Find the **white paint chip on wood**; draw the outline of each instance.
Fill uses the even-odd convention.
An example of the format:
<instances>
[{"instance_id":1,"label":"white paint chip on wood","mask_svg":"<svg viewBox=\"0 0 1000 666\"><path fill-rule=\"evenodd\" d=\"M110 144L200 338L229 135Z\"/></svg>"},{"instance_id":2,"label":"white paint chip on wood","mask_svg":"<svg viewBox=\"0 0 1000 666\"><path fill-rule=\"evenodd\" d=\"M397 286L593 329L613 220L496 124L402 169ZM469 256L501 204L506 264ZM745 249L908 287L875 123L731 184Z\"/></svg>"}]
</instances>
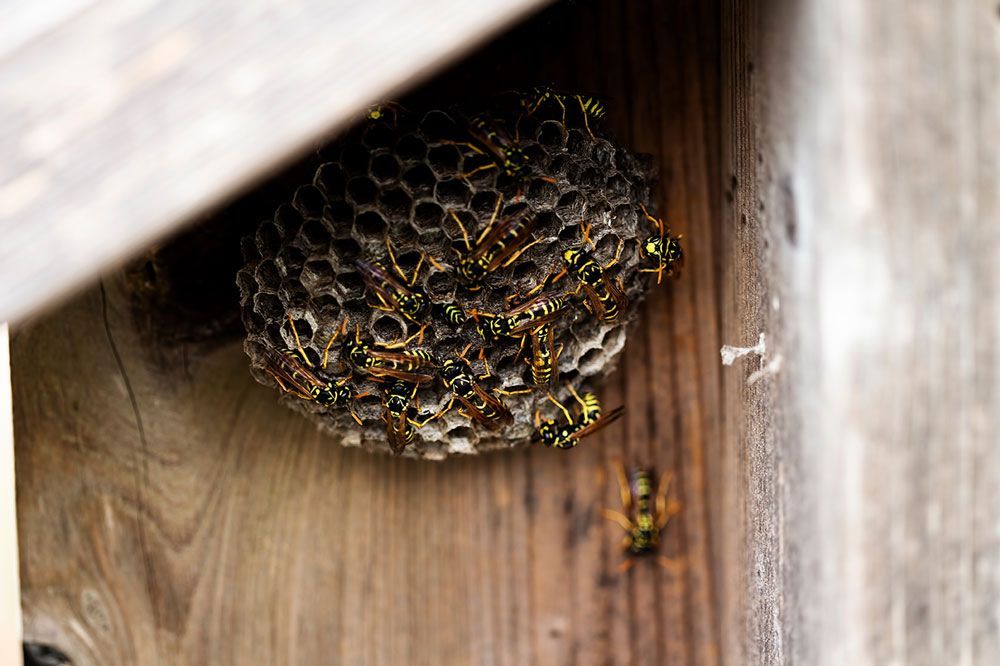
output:
<instances>
[{"instance_id":1,"label":"white paint chip on wood","mask_svg":"<svg viewBox=\"0 0 1000 666\"><path fill-rule=\"evenodd\" d=\"M762 356L766 353L765 333L760 333L757 344L749 347L740 347L728 345L723 345L720 352L722 363L727 366L731 365L739 358L752 354Z\"/></svg>"}]
</instances>

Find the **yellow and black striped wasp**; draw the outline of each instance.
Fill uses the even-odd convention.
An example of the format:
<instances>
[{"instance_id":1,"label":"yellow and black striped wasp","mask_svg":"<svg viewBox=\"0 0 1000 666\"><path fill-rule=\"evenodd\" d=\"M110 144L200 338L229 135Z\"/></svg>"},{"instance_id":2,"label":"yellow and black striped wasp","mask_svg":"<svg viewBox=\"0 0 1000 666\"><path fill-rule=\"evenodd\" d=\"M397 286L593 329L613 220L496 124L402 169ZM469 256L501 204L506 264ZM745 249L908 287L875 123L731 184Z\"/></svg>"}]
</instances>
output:
<instances>
[{"instance_id":1,"label":"yellow and black striped wasp","mask_svg":"<svg viewBox=\"0 0 1000 666\"><path fill-rule=\"evenodd\" d=\"M568 94L560 93L548 86L537 86L532 91L531 96L522 98L522 105L525 110L525 116L531 116L544 104L551 101L558 105L561 110L561 123L566 126L567 103L575 102L579 107L585 128L593 139L594 134L591 128L589 119L600 120L606 116L606 107L600 99L594 96L578 94Z\"/></svg>"},{"instance_id":2,"label":"yellow and black striped wasp","mask_svg":"<svg viewBox=\"0 0 1000 666\"><path fill-rule=\"evenodd\" d=\"M547 387L559 376L558 365L558 360L562 352L562 345L556 350L554 344L554 330L552 324L548 323L537 328L531 333L532 339L532 357L530 364L533 383L539 387Z\"/></svg>"},{"instance_id":3,"label":"yellow and black striped wasp","mask_svg":"<svg viewBox=\"0 0 1000 666\"><path fill-rule=\"evenodd\" d=\"M383 418L387 426L387 437L391 450L397 454L401 453L413 440L415 436L415 429L422 427L438 416L432 415L422 421L418 417L418 409L415 396L418 388L417 384L395 379L390 382L384 391L383 404Z\"/></svg>"},{"instance_id":4,"label":"yellow and black striped wasp","mask_svg":"<svg viewBox=\"0 0 1000 666\"><path fill-rule=\"evenodd\" d=\"M336 332L324 350L322 365L320 369L315 368L303 349L292 317L288 314L288 319L295 342L295 349L288 349L281 352L269 347L265 349L267 371L275 380L281 390L305 400L312 401L324 406L346 406L356 422L361 426L361 420L355 412L353 403L358 396L353 395L348 383L350 376L335 381L325 376L329 349L336 336Z\"/></svg>"},{"instance_id":5,"label":"yellow and black striped wasp","mask_svg":"<svg viewBox=\"0 0 1000 666\"><path fill-rule=\"evenodd\" d=\"M358 371L376 378L391 378L419 385L433 381L434 377L433 373L439 366L432 353L422 349L407 349L407 345L423 333L423 328L406 340L390 344L371 343L361 338L360 328L356 325L354 336L346 338L341 349L341 361ZM338 334L342 334L346 331L347 319L345 319Z\"/></svg>"},{"instance_id":6,"label":"yellow and black striped wasp","mask_svg":"<svg viewBox=\"0 0 1000 666\"><path fill-rule=\"evenodd\" d=\"M656 269L640 269L640 272L651 272L657 274L657 284L660 284L665 269L669 278L677 275L684 262L684 255L680 244L681 236L673 237L665 227L664 221L650 215L645 206L641 206L643 213L656 229L656 233L644 239L639 247L643 256L656 259L658 264Z\"/></svg>"},{"instance_id":7,"label":"yellow and black striped wasp","mask_svg":"<svg viewBox=\"0 0 1000 666\"><path fill-rule=\"evenodd\" d=\"M404 270L398 264L390 242L387 237L385 241L389 260L398 278L380 264L356 259L355 266L368 290L376 296L378 303L371 306L382 311L398 312L411 321L419 323L431 300L423 290L415 286L426 255L422 252L411 277L407 278Z\"/></svg>"},{"instance_id":8,"label":"yellow and black striped wasp","mask_svg":"<svg viewBox=\"0 0 1000 666\"><path fill-rule=\"evenodd\" d=\"M507 216L499 217L502 200L499 196L490 220L477 239L474 246L470 242L468 233L464 225L454 211L450 211L451 216L458 226L463 235L466 252L460 255L455 271L470 290L478 290L485 276L499 268L507 267L531 247L541 240L537 239L529 242L537 225L536 219L527 208L523 208L515 213Z\"/></svg>"},{"instance_id":9,"label":"yellow and black striped wasp","mask_svg":"<svg viewBox=\"0 0 1000 666\"><path fill-rule=\"evenodd\" d=\"M654 501L653 496L652 475L648 469L642 468L633 469L629 478L620 462L615 465L624 513L608 509L602 509L602 515L622 527L627 532L621 545L631 556L622 563L620 571L627 571L634 563L634 556L646 555L655 552L659 544L659 536L671 517L680 511L680 502L667 500L672 477L671 472L664 472L659 481ZM668 569L673 563L670 559L660 555L659 562Z\"/></svg>"},{"instance_id":10,"label":"yellow and black striped wasp","mask_svg":"<svg viewBox=\"0 0 1000 666\"><path fill-rule=\"evenodd\" d=\"M456 399L460 401L464 409L463 415L493 431L499 431L513 422L513 416L504 403L491 392L481 386L473 372L471 366L465 357L471 346L470 342L456 358L446 359L438 373L445 385L452 393L452 397L446 407L435 415L435 418L444 414L452 408Z\"/></svg>"},{"instance_id":11,"label":"yellow and black striped wasp","mask_svg":"<svg viewBox=\"0 0 1000 666\"><path fill-rule=\"evenodd\" d=\"M478 321L481 317L477 328L484 341L488 343L502 337L519 337L555 320L570 306L571 302L565 295L543 294L526 301L498 315L473 310L472 317Z\"/></svg>"},{"instance_id":12,"label":"yellow and black striped wasp","mask_svg":"<svg viewBox=\"0 0 1000 666\"><path fill-rule=\"evenodd\" d=\"M608 263L602 266L587 252L581 248L572 248L565 251L563 255L564 268L551 280L552 284L569 272L578 282L578 291L582 289L586 297L587 308L594 315L605 321L614 321L621 316L629 303L619 280L615 281L610 278L607 271L618 262L624 244L620 238L615 255ZM589 226L584 232L584 242L589 243Z\"/></svg>"},{"instance_id":13,"label":"yellow and black striped wasp","mask_svg":"<svg viewBox=\"0 0 1000 666\"><path fill-rule=\"evenodd\" d=\"M536 409L535 418L536 429L533 437L533 442L539 442L546 446L561 449L572 449L584 438L611 424L624 414L624 406L620 406L604 415L599 401L593 393L586 392L582 398L572 386L566 385L572 396L581 406L580 413L575 419L571 412L550 393L546 394L548 399L563 413L566 422L561 424L554 419L541 419L540 412Z\"/></svg>"},{"instance_id":14,"label":"yellow and black striped wasp","mask_svg":"<svg viewBox=\"0 0 1000 666\"><path fill-rule=\"evenodd\" d=\"M472 140L471 142L451 142L471 149L476 155L486 157L488 161L459 176L465 180L479 172L495 168L508 177L523 178L528 175L530 164L528 156L520 145L518 139L510 135L500 122L487 114L479 114L466 119L466 128Z\"/></svg>"},{"instance_id":15,"label":"yellow and black striped wasp","mask_svg":"<svg viewBox=\"0 0 1000 666\"><path fill-rule=\"evenodd\" d=\"M446 321L454 328L460 328L469 320L469 316L461 306L455 303L434 303L432 308L434 313Z\"/></svg>"}]
</instances>

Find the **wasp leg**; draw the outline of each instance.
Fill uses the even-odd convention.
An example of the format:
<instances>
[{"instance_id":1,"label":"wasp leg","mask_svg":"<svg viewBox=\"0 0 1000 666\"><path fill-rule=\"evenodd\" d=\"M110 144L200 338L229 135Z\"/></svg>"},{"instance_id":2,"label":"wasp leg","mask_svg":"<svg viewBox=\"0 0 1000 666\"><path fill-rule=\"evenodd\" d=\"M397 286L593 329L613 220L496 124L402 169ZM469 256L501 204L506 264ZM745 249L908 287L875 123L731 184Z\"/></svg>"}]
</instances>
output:
<instances>
[{"instance_id":1,"label":"wasp leg","mask_svg":"<svg viewBox=\"0 0 1000 666\"><path fill-rule=\"evenodd\" d=\"M620 257L623 247L623 241L620 237L617 248L614 258L606 265L602 269L606 270L615 265L618 261Z\"/></svg>"},{"instance_id":2,"label":"wasp leg","mask_svg":"<svg viewBox=\"0 0 1000 666\"><path fill-rule=\"evenodd\" d=\"M616 461L614 465L619 486L620 495L623 507L626 513L631 512L631 503L632 497L630 485L624 467L620 461Z\"/></svg>"},{"instance_id":3,"label":"wasp leg","mask_svg":"<svg viewBox=\"0 0 1000 666\"><path fill-rule=\"evenodd\" d=\"M663 237L665 232L663 222L661 219L651 216L644 205L640 204L640 207L643 212L644 216L651 222L652 222L657 229L660 237Z\"/></svg>"},{"instance_id":4,"label":"wasp leg","mask_svg":"<svg viewBox=\"0 0 1000 666\"><path fill-rule=\"evenodd\" d=\"M648 273L657 273L657 284L661 284L662 275L666 265L660 262L658 268L643 269L639 269L639 272Z\"/></svg>"},{"instance_id":5,"label":"wasp leg","mask_svg":"<svg viewBox=\"0 0 1000 666\"><path fill-rule=\"evenodd\" d=\"M361 419L356 412L355 402L358 400L373 394L367 391L362 393L354 395L348 408L350 414L355 421L360 427L363 423Z\"/></svg>"},{"instance_id":6,"label":"wasp leg","mask_svg":"<svg viewBox=\"0 0 1000 666\"><path fill-rule=\"evenodd\" d=\"M590 234L592 228L592 224L588 223L582 228L581 233L581 242L585 245L589 245L593 248L593 243Z\"/></svg>"},{"instance_id":7,"label":"wasp leg","mask_svg":"<svg viewBox=\"0 0 1000 666\"><path fill-rule=\"evenodd\" d=\"M658 555L657 560L661 567L672 573L678 573L678 569L683 570L686 563L683 558L670 558L663 555Z\"/></svg>"},{"instance_id":8,"label":"wasp leg","mask_svg":"<svg viewBox=\"0 0 1000 666\"><path fill-rule=\"evenodd\" d=\"M449 210L449 213L459 227L462 233L463 237L464 243L468 252L472 252L472 247L470 243L468 234L466 229L464 225L456 214L453 210Z\"/></svg>"},{"instance_id":9,"label":"wasp leg","mask_svg":"<svg viewBox=\"0 0 1000 666\"><path fill-rule=\"evenodd\" d=\"M451 410L454 404L456 398L453 394L451 398L445 407L437 412L430 420L435 420L444 416L447 412Z\"/></svg>"},{"instance_id":10,"label":"wasp leg","mask_svg":"<svg viewBox=\"0 0 1000 666\"><path fill-rule=\"evenodd\" d=\"M440 144L446 145L461 146L467 148L471 150L475 153L481 155L485 154L484 151L474 144L470 142L460 142L448 140L443 140Z\"/></svg>"},{"instance_id":11,"label":"wasp leg","mask_svg":"<svg viewBox=\"0 0 1000 666\"><path fill-rule=\"evenodd\" d=\"M561 410L569 424L573 424L574 421L570 413L563 404L558 401L551 393L547 391L546 395L549 400Z\"/></svg>"},{"instance_id":12,"label":"wasp leg","mask_svg":"<svg viewBox=\"0 0 1000 666\"><path fill-rule=\"evenodd\" d=\"M329 358L329 352L334 342L340 334L340 330L335 329L323 351L322 360L322 364L321 366L323 370L326 370ZM350 380L350 377L346 378ZM345 321L346 324L346 318Z\"/></svg>"},{"instance_id":13,"label":"wasp leg","mask_svg":"<svg viewBox=\"0 0 1000 666\"><path fill-rule=\"evenodd\" d=\"M413 340L417 339L419 344L421 344L423 340L424 334L427 324L423 324L418 331L404 340L391 343L383 344L382 347L386 349L399 349L407 347Z\"/></svg>"},{"instance_id":14,"label":"wasp leg","mask_svg":"<svg viewBox=\"0 0 1000 666\"><path fill-rule=\"evenodd\" d=\"M447 269L440 263L434 259L434 257L429 254L426 254L426 258L429 263L437 270L443 272Z\"/></svg>"},{"instance_id":15,"label":"wasp leg","mask_svg":"<svg viewBox=\"0 0 1000 666\"><path fill-rule=\"evenodd\" d=\"M573 398L584 408L587 407L585 403L573 387L567 382L566 386Z\"/></svg>"},{"instance_id":16,"label":"wasp leg","mask_svg":"<svg viewBox=\"0 0 1000 666\"><path fill-rule=\"evenodd\" d=\"M502 195L498 194L496 202L489 221L485 226L479 237L476 240L477 244L483 241L499 214L502 204Z\"/></svg>"},{"instance_id":17,"label":"wasp leg","mask_svg":"<svg viewBox=\"0 0 1000 666\"><path fill-rule=\"evenodd\" d=\"M294 322L290 313L285 316L287 316L295 342L297 349L307 366L312 367L312 365L301 344Z\"/></svg>"},{"instance_id":18,"label":"wasp leg","mask_svg":"<svg viewBox=\"0 0 1000 666\"><path fill-rule=\"evenodd\" d=\"M620 526L629 534L633 531L634 525L628 517L621 513L604 507L601 511L602 516ZM629 540L628 544L631 545L631 536L626 536Z\"/></svg>"},{"instance_id":19,"label":"wasp leg","mask_svg":"<svg viewBox=\"0 0 1000 666\"><path fill-rule=\"evenodd\" d=\"M457 177L463 180L468 180L468 178L474 175L479 172L488 170L498 168L498 165L494 163L490 163L477 167L471 171L458 174Z\"/></svg>"},{"instance_id":20,"label":"wasp leg","mask_svg":"<svg viewBox=\"0 0 1000 666\"><path fill-rule=\"evenodd\" d=\"M594 134L589 125L588 118L588 114L582 98L580 95L574 95L575 98L579 104L581 109L581 112L586 130L592 139L596 139Z\"/></svg>"},{"instance_id":21,"label":"wasp leg","mask_svg":"<svg viewBox=\"0 0 1000 666\"><path fill-rule=\"evenodd\" d=\"M495 392L506 396L511 396L527 394L533 393L534 389L529 388L514 390L513 391L499 388L494 389Z\"/></svg>"},{"instance_id":22,"label":"wasp leg","mask_svg":"<svg viewBox=\"0 0 1000 666\"><path fill-rule=\"evenodd\" d=\"M619 564L617 568L617 572L622 574L626 573L635 565L636 559L633 557L628 557Z\"/></svg>"},{"instance_id":23,"label":"wasp leg","mask_svg":"<svg viewBox=\"0 0 1000 666\"><path fill-rule=\"evenodd\" d=\"M539 238L524 246L517 251L505 262L501 266L505 268L509 266L521 256L525 252L533 246L541 242L544 239Z\"/></svg>"},{"instance_id":24,"label":"wasp leg","mask_svg":"<svg viewBox=\"0 0 1000 666\"><path fill-rule=\"evenodd\" d=\"M659 484L655 501L655 506L657 514L656 519L656 528L661 531L668 522L669 518L679 512L680 508L680 502L668 502L667 498L673 477L672 472L667 471L662 474Z\"/></svg>"}]
</instances>

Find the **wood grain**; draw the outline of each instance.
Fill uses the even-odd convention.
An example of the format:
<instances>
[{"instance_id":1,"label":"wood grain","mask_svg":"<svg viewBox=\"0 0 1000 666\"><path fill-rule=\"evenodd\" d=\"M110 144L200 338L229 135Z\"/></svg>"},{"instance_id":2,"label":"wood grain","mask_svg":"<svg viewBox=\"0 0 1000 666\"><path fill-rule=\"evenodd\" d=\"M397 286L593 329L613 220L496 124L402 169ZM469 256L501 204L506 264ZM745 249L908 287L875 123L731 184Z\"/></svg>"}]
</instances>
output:
<instances>
[{"instance_id":1,"label":"wood grain","mask_svg":"<svg viewBox=\"0 0 1000 666\"><path fill-rule=\"evenodd\" d=\"M749 387L746 380L762 363L753 358L725 373L726 441L738 446L739 528L724 551L737 547L738 599L727 607L726 625L741 629L726 645L727 662L770 664L992 664L1000 660L996 613L1000 591L999 504L1000 472L1000 324L1000 232L997 184L1000 180L1000 49L996 3L974 0L948 3L777 1L725 3L724 12L724 156L732 197L725 214L723 329L730 344L753 344L759 332L767 333L766 365L781 357L780 370Z\"/></svg>"},{"instance_id":2,"label":"wood grain","mask_svg":"<svg viewBox=\"0 0 1000 666\"><path fill-rule=\"evenodd\" d=\"M19 3L0 9L0 197L0 320L16 319L95 277L98 272L178 227L180 223L252 183L354 117L379 98L411 86L481 40L544 3L540 0L437 0L414 3L401 0L312 0L292 3L270 0L215 2L150 2L139 5L123 0L74 0L64 3Z\"/></svg>"},{"instance_id":3,"label":"wood grain","mask_svg":"<svg viewBox=\"0 0 1000 666\"><path fill-rule=\"evenodd\" d=\"M606 405L628 402L627 418L570 452L535 449L432 464L373 457L323 438L248 377L247 360L236 343L209 349L154 329L126 278L117 273L44 319L18 329L14 342L18 486L26 635L65 650L77 664L403 663L420 664L719 664L722 644L719 536L735 521L719 471L738 454L721 440L720 298L721 188L719 20L717 9L697 2L607 2L558 6L429 85L427 94L479 80L479 87L529 85L549 77L568 87L607 92L612 128L638 150L656 154L660 165L659 208L687 241L687 267L680 281L654 290L629 341L622 369L601 387ZM668 570L647 559L622 574L621 531L598 512L619 502L612 461L675 471L674 496L684 507L665 532L663 552L681 562Z\"/></svg>"}]
</instances>

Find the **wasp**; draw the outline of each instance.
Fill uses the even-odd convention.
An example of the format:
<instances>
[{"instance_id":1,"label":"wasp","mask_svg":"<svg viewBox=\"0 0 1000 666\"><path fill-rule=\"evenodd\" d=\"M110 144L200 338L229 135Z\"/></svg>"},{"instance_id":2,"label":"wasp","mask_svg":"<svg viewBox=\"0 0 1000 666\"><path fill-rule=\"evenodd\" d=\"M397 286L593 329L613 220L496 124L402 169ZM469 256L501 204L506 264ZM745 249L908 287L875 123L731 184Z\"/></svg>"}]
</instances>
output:
<instances>
[{"instance_id":1,"label":"wasp","mask_svg":"<svg viewBox=\"0 0 1000 666\"><path fill-rule=\"evenodd\" d=\"M471 347L471 343L455 358L445 360L439 372L440 377L445 385L453 394L449 404L434 417L442 415L452 408L456 398L462 403L464 410L463 415L493 431L497 431L513 423L513 415L502 401L480 385L465 357ZM512 392L497 391L503 393Z\"/></svg>"},{"instance_id":2,"label":"wasp","mask_svg":"<svg viewBox=\"0 0 1000 666\"><path fill-rule=\"evenodd\" d=\"M433 306L433 312L446 321L455 328L460 328L468 321L469 317L465 310L460 306L454 303L435 303Z\"/></svg>"},{"instance_id":3,"label":"wasp","mask_svg":"<svg viewBox=\"0 0 1000 666\"><path fill-rule=\"evenodd\" d=\"M532 358L530 364L533 383L537 386L542 387L549 386L554 378L558 378L558 359L562 351L562 345L557 352L554 347L554 332L552 324L544 324L536 329L531 333L532 339Z\"/></svg>"},{"instance_id":4,"label":"wasp","mask_svg":"<svg viewBox=\"0 0 1000 666\"><path fill-rule=\"evenodd\" d=\"M554 283L568 272L575 277L579 285L577 291L583 289L588 309L591 313L605 321L614 321L620 317L628 303L620 281L615 282L607 275L607 270L618 262L624 244L620 239L614 257L604 266L597 263L590 254L580 248L570 248L563 253L564 268L550 281ZM589 228L584 231L584 241L589 243Z\"/></svg>"},{"instance_id":5,"label":"wasp","mask_svg":"<svg viewBox=\"0 0 1000 666\"><path fill-rule=\"evenodd\" d=\"M521 334L532 331L553 321L561 315L572 301L564 295L541 294L499 315L473 311L473 318L482 317L486 320L479 323L478 330L484 341L491 342L500 337L515 337Z\"/></svg>"},{"instance_id":6,"label":"wasp","mask_svg":"<svg viewBox=\"0 0 1000 666\"><path fill-rule=\"evenodd\" d=\"M545 103L551 101L555 103L560 107L562 124L566 125L567 103L575 103L579 106L585 127L591 138L595 138L588 119L601 120L606 116L606 108L603 102L597 97L577 94L568 95L557 92L553 88L545 86L537 86L533 90L530 98L522 98L522 104L525 109L525 116L531 116Z\"/></svg>"},{"instance_id":7,"label":"wasp","mask_svg":"<svg viewBox=\"0 0 1000 666\"><path fill-rule=\"evenodd\" d=\"M514 214L498 218L502 199L498 196L497 203L489 222L476 240L474 248L470 242L467 230L453 210L450 214L462 232L466 251L459 259L456 269L457 274L466 284L470 290L478 290L484 277L491 272L510 265L527 250L542 239L537 239L529 242L537 225L537 220L526 207Z\"/></svg>"},{"instance_id":8,"label":"wasp","mask_svg":"<svg viewBox=\"0 0 1000 666\"><path fill-rule=\"evenodd\" d=\"M433 381L434 377L432 373L438 366L436 359L430 352L420 349L406 349L407 345L423 333L423 328L406 340L390 344L375 344L361 339L360 328L356 326L354 336L346 338L341 348L341 360L359 371L377 378L392 378L415 384L423 384ZM346 331L347 319L345 319L338 334L342 334Z\"/></svg>"},{"instance_id":9,"label":"wasp","mask_svg":"<svg viewBox=\"0 0 1000 666\"><path fill-rule=\"evenodd\" d=\"M370 107L367 112L366 117L369 121L379 122L386 121L391 117L391 127L396 128L399 113L406 111L402 106L396 103L387 101Z\"/></svg>"},{"instance_id":10,"label":"wasp","mask_svg":"<svg viewBox=\"0 0 1000 666\"><path fill-rule=\"evenodd\" d=\"M624 412L624 406L620 406L606 414L602 414L600 403L594 394L587 392L582 398L572 386L566 385L572 396L581 406L581 413L575 419L570 411L550 393L546 394L548 399L562 412L566 420L566 424L560 424L554 419L541 420L538 409L535 414L535 422L536 430L533 437L533 442L540 442L546 446L561 449L572 449L585 437L609 425L622 416Z\"/></svg>"},{"instance_id":11,"label":"wasp","mask_svg":"<svg viewBox=\"0 0 1000 666\"><path fill-rule=\"evenodd\" d=\"M282 390L305 400L309 400L324 406L346 406L357 423L361 425L361 420L354 410L354 401L358 396L353 395L347 384L350 379L350 375L335 382L325 377L329 349L337 333L331 339L324 351L321 368L317 370L307 356L301 344L293 319L288 314L288 319L297 347L279 352L271 348L266 348L267 371L275 380Z\"/></svg>"},{"instance_id":12,"label":"wasp","mask_svg":"<svg viewBox=\"0 0 1000 666\"><path fill-rule=\"evenodd\" d=\"M414 404L418 385L413 383L397 379L391 382L384 392L383 407L383 418L387 426L387 436L390 447L394 453L399 454L412 442L415 436L415 429L425 426L438 415L433 415L423 420L418 419L418 409Z\"/></svg>"},{"instance_id":13,"label":"wasp","mask_svg":"<svg viewBox=\"0 0 1000 666\"><path fill-rule=\"evenodd\" d=\"M407 278L403 269L399 266L390 242L387 237L385 241L390 263L399 279L380 264L356 260L355 265L367 288L377 297L378 304L371 306L382 311L398 312L411 321L418 323L431 301L423 290L415 286L418 278L420 269L426 256L422 252L411 277Z\"/></svg>"},{"instance_id":14,"label":"wasp","mask_svg":"<svg viewBox=\"0 0 1000 666\"><path fill-rule=\"evenodd\" d=\"M530 165L528 156L519 144L519 140L511 135L497 120L486 114L480 114L466 119L466 128L473 142L451 142L471 149L475 154L488 158L488 162L460 175L462 179L467 179L477 173L495 168L508 177L522 178L528 175Z\"/></svg>"},{"instance_id":15,"label":"wasp","mask_svg":"<svg viewBox=\"0 0 1000 666\"><path fill-rule=\"evenodd\" d=\"M680 503L667 500L672 477L671 472L666 472L660 477L654 501L653 494L652 475L648 469L640 468L633 469L629 479L622 464L616 463L616 470L624 513L608 509L601 510L604 517L620 525L626 532L622 546L632 556L640 556L655 552L658 546L660 534L672 516L676 515L680 509ZM628 557L619 569L626 572L634 563L633 557ZM660 555L660 563L668 568L673 562L667 558Z\"/></svg>"},{"instance_id":16,"label":"wasp","mask_svg":"<svg viewBox=\"0 0 1000 666\"><path fill-rule=\"evenodd\" d=\"M655 272L657 276L657 284L660 284L665 269L668 277L675 276L683 265L684 257L680 242L681 236L673 237L665 227L663 220L651 216L643 205L641 206L643 213L656 229L656 233L644 239L640 245L640 249L643 256L656 259L658 264L656 269L640 269L640 272Z\"/></svg>"}]
</instances>

